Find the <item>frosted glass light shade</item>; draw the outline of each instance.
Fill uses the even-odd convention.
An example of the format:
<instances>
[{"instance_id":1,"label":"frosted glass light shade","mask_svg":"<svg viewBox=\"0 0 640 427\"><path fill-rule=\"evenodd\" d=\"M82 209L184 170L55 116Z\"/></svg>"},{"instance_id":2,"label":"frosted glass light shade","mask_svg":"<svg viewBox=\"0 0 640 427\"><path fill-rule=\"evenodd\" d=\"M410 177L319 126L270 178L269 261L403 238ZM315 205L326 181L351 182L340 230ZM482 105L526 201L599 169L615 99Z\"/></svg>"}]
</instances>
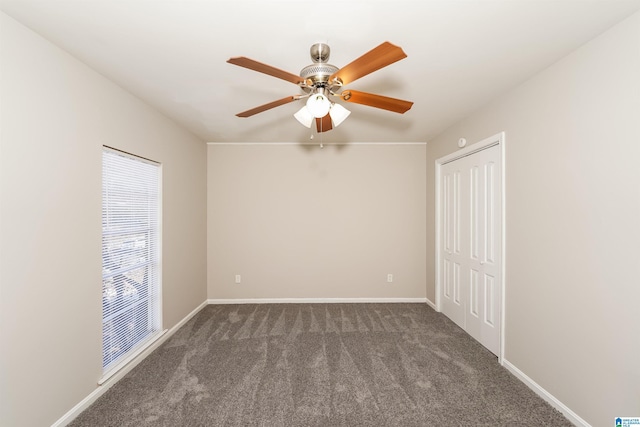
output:
<instances>
[{"instance_id":1,"label":"frosted glass light shade","mask_svg":"<svg viewBox=\"0 0 640 427\"><path fill-rule=\"evenodd\" d=\"M319 93L311 95L307 101L306 106L309 112L313 117L317 118L321 118L327 115L331 107L331 103L327 97Z\"/></svg>"},{"instance_id":2,"label":"frosted glass light shade","mask_svg":"<svg viewBox=\"0 0 640 427\"><path fill-rule=\"evenodd\" d=\"M336 127L340 125L350 114L351 112L341 105L336 103L331 106L329 113L331 118L333 122L333 126Z\"/></svg>"},{"instance_id":3,"label":"frosted glass light shade","mask_svg":"<svg viewBox=\"0 0 640 427\"><path fill-rule=\"evenodd\" d=\"M314 118L308 110L306 105L305 104L298 112L294 114L294 116L300 123L308 128L310 128L312 123L313 123Z\"/></svg>"}]
</instances>

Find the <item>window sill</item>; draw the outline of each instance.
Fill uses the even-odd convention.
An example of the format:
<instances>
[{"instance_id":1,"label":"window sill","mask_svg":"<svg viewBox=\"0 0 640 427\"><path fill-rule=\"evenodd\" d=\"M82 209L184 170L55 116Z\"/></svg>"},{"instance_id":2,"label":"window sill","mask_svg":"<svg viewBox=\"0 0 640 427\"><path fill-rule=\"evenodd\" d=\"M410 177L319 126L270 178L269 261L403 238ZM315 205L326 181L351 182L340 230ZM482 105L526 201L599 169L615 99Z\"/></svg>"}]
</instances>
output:
<instances>
[{"instance_id":1,"label":"window sill","mask_svg":"<svg viewBox=\"0 0 640 427\"><path fill-rule=\"evenodd\" d=\"M128 356L119 363L108 369L98 381L97 385L101 386L128 365L135 359L144 352L148 349L162 337L168 330L166 329L157 332L151 336L134 351Z\"/></svg>"}]
</instances>

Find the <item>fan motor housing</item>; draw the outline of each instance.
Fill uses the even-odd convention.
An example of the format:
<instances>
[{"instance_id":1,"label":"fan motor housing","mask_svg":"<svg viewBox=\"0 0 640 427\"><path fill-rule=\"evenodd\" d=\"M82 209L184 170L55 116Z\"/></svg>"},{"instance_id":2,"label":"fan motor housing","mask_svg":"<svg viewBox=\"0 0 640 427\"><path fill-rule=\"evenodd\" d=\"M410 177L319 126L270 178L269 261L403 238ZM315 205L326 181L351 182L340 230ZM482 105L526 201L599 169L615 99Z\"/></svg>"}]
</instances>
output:
<instances>
[{"instance_id":1,"label":"fan motor housing","mask_svg":"<svg viewBox=\"0 0 640 427\"><path fill-rule=\"evenodd\" d=\"M314 63L303 68L300 72L300 76L307 80L307 79L312 81L314 86L321 85L327 83L330 76L339 70L336 66L330 64L322 63Z\"/></svg>"},{"instance_id":2,"label":"fan motor housing","mask_svg":"<svg viewBox=\"0 0 640 427\"><path fill-rule=\"evenodd\" d=\"M330 56L330 48L327 44L321 43L316 43L311 46L310 50L310 54L313 64L306 66L301 70L300 75L306 81L310 81L313 88L333 86L328 84L330 76L337 72L339 68L333 65L327 63Z\"/></svg>"}]
</instances>

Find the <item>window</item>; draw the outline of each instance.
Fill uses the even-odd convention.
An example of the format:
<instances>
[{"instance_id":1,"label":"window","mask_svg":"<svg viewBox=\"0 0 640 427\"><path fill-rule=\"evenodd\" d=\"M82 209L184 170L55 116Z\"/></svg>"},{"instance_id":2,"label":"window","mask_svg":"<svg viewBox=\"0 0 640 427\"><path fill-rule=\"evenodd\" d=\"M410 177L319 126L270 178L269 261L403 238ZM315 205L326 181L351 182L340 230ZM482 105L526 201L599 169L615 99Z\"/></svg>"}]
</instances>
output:
<instances>
[{"instance_id":1,"label":"window","mask_svg":"<svg viewBox=\"0 0 640 427\"><path fill-rule=\"evenodd\" d=\"M160 243L160 165L156 163L104 147L103 153L102 224L102 301L103 373L115 370L148 345L158 334L161 328Z\"/></svg>"}]
</instances>

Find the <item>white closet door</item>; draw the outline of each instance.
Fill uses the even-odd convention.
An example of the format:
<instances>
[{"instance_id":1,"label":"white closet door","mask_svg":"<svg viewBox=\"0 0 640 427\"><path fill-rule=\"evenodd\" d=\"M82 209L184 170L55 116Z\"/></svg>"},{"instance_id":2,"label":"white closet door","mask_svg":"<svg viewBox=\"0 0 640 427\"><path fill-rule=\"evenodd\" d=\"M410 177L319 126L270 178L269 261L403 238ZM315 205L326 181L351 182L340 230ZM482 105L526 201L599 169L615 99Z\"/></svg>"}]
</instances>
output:
<instances>
[{"instance_id":1,"label":"white closet door","mask_svg":"<svg viewBox=\"0 0 640 427\"><path fill-rule=\"evenodd\" d=\"M463 183L464 173L462 161L444 164L441 169L441 211L442 224L441 239L442 244L441 253L441 280L442 290L441 295L442 311L461 328L465 329L465 309L464 284L466 280L463 276L467 269L464 265L467 258L463 252L462 229L466 222L463 217L468 207L462 205L468 198L460 192L469 190Z\"/></svg>"},{"instance_id":2,"label":"white closet door","mask_svg":"<svg viewBox=\"0 0 640 427\"><path fill-rule=\"evenodd\" d=\"M500 345L501 271L502 256L500 249L502 222L500 206L501 196L500 146L493 146L441 166L441 243L441 311L492 352L498 355Z\"/></svg>"}]
</instances>

